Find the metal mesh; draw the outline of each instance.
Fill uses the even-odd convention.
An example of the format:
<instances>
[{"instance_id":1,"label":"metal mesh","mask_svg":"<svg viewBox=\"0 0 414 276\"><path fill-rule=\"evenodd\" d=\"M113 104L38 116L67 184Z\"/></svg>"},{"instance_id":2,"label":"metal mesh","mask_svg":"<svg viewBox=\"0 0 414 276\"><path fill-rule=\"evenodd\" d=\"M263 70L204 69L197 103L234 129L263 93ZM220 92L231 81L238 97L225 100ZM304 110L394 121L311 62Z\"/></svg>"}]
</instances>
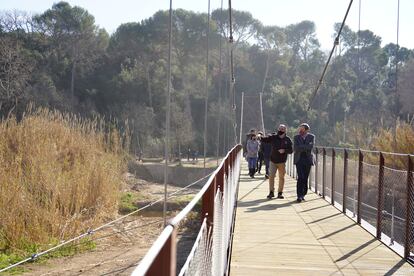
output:
<instances>
[{"instance_id":1,"label":"metal mesh","mask_svg":"<svg viewBox=\"0 0 414 276\"><path fill-rule=\"evenodd\" d=\"M376 227L377 215L378 193L378 186L379 166L369 164L363 161L362 193L361 191L361 218L371 225L371 226Z\"/></svg>"},{"instance_id":2,"label":"metal mesh","mask_svg":"<svg viewBox=\"0 0 414 276\"><path fill-rule=\"evenodd\" d=\"M394 244L394 240L403 246L405 239L406 202L406 189L407 171L395 170L384 166L383 189L383 201L384 199L382 214L383 216L381 226L382 232L390 238L390 244Z\"/></svg>"},{"instance_id":3,"label":"metal mesh","mask_svg":"<svg viewBox=\"0 0 414 276\"><path fill-rule=\"evenodd\" d=\"M323 158L322 149L319 150L318 159L310 174L310 183L313 190L316 184L318 192L322 193L323 174L325 174L325 194L330 200L332 187L332 174L334 173L335 188L334 203L343 204L343 191L344 177L346 171L346 208L347 215L356 218L358 194L359 160L359 152L363 153L364 162L362 162L361 189L361 225L372 234L376 235L378 201L380 181L380 153L376 152L348 149L347 169L345 172L345 152L341 150L335 150L335 168L333 173L332 159L333 151L325 148L325 170L323 170ZM384 160L384 166L382 182L383 186L381 220L382 241L389 244L391 248L404 257L404 247L407 243L408 258L414 259L414 172L411 172L411 177L407 174L408 162L407 155L388 153L382 153L382 156L387 156ZM412 187L408 194L408 183ZM412 164L414 161L414 156L410 156ZM407 210L410 211L407 222Z\"/></svg>"},{"instance_id":4,"label":"metal mesh","mask_svg":"<svg viewBox=\"0 0 414 276\"><path fill-rule=\"evenodd\" d=\"M233 166L229 167L228 174L223 177L225 179L222 192L218 189L215 196L214 203L214 209L213 226L209 226L204 222L191 253L187 259L186 263L181 270L179 275L225 275L228 265L228 255L234 218L234 212L240 169L241 152L238 155Z\"/></svg>"},{"instance_id":5,"label":"metal mesh","mask_svg":"<svg viewBox=\"0 0 414 276\"><path fill-rule=\"evenodd\" d=\"M195 243L188 257L186 262L182 268L179 274L180 276L185 275L212 275L211 250L212 245L211 244L211 231L208 230L212 228L207 226L206 220L204 220L198 235Z\"/></svg>"},{"instance_id":6,"label":"metal mesh","mask_svg":"<svg viewBox=\"0 0 414 276\"><path fill-rule=\"evenodd\" d=\"M353 217L357 216L356 215L357 209L357 205L358 183L358 169L359 165L357 159L357 155L352 153L349 153L348 163L347 182L347 189L346 208L353 213Z\"/></svg>"},{"instance_id":7,"label":"metal mesh","mask_svg":"<svg viewBox=\"0 0 414 276\"><path fill-rule=\"evenodd\" d=\"M319 154L318 157L318 162L317 164L318 168L317 177L317 181L318 189L317 189L319 194L323 194L322 190L323 174L323 159L321 154Z\"/></svg>"},{"instance_id":8,"label":"metal mesh","mask_svg":"<svg viewBox=\"0 0 414 276\"><path fill-rule=\"evenodd\" d=\"M314 191L315 183L315 166L312 166L311 169L309 179L309 184L312 190Z\"/></svg>"},{"instance_id":9,"label":"metal mesh","mask_svg":"<svg viewBox=\"0 0 414 276\"><path fill-rule=\"evenodd\" d=\"M326 150L326 155L325 159L326 161L325 184L325 196L331 198L332 180L332 151L330 150Z\"/></svg>"},{"instance_id":10,"label":"metal mesh","mask_svg":"<svg viewBox=\"0 0 414 276\"><path fill-rule=\"evenodd\" d=\"M335 160L335 187L334 200L338 203L342 205L343 203L343 195L344 165L344 158L343 151L336 151Z\"/></svg>"},{"instance_id":11,"label":"metal mesh","mask_svg":"<svg viewBox=\"0 0 414 276\"><path fill-rule=\"evenodd\" d=\"M414 257L414 172L412 172L411 177L410 186L412 187L411 191L412 192L408 195L410 200L409 203L407 210L409 209L411 211L411 215L408 219L408 221L410 232L408 236L408 250L411 254L412 255L407 257L410 257L412 261ZM414 157L411 157L412 161L412 165L414 162Z\"/></svg>"}]
</instances>

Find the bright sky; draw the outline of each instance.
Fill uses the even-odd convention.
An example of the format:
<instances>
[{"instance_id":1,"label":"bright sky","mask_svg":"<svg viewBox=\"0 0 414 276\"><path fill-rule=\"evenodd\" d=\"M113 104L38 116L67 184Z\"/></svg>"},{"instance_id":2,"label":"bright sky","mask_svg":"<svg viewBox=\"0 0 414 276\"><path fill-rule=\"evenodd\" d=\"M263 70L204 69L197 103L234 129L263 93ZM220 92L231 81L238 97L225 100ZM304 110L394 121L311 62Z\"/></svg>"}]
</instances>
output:
<instances>
[{"instance_id":1,"label":"bright sky","mask_svg":"<svg viewBox=\"0 0 414 276\"><path fill-rule=\"evenodd\" d=\"M232 0L233 9L248 11L265 25L273 25L284 26L304 20L310 20L316 23L318 38L322 45L323 49L331 49L333 41L333 24L342 20L350 0ZM77 5L86 9L95 16L96 23L112 34L121 23L139 21L149 17L159 10L169 8L169 0L67 0L72 5ZM383 44L391 42L396 43L397 17L397 8L398 0L361 0L361 29L369 29L383 38ZM400 30L399 43L403 46L414 50L414 37L413 33L414 27L414 0L400 0ZM51 7L56 0L0 0L0 10L22 10L34 13L40 13ZM173 8L181 8L204 13L207 9L207 0L173 0ZM354 30L358 30L358 10L359 0L355 0L346 23ZM215 9L220 7L221 0L211 0L211 8ZM227 8L228 1L224 0L224 8Z\"/></svg>"}]
</instances>

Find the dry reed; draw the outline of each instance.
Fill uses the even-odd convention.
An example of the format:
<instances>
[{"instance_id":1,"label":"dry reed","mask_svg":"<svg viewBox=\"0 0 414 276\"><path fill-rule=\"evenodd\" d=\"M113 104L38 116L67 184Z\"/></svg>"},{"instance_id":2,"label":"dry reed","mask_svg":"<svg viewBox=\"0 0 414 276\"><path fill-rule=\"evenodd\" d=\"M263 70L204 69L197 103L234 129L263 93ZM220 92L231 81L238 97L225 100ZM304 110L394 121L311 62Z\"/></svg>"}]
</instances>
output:
<instances>
[{"instance_id":1,"label":"dry reed","mask_svg":"<svg viewBox=\"0 0 414 276\"><path fill-rule=\"evenodd\" d=\"M25 114L19 122L13 117L0 122L0 252L18 252L23 253L30 247L51 243L68 238L96 225L114 214L117 209L118 192L125 167L123 145L124 140L114 127L109 127L100 119L86 120L73 115L43 109L39 109Z\"/></svg>"}]
</instances>

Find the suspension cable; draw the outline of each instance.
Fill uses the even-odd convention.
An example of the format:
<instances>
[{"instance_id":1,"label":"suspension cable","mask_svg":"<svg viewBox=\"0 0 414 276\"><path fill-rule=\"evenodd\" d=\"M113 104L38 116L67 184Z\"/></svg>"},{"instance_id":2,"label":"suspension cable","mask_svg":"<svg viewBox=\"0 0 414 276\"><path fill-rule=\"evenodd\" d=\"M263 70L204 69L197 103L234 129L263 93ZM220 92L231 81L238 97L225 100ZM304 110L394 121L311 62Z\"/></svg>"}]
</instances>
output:
<instances>
[{"instance_id":1,"label":"suspension cable","mask_svg":"<svg viewBox=\"0 0 414 276\"><path fill-rule=\"evenodd\" d=\"M128 217L144 210L160 202L165 201L165 197L161 197L156 200L144 206L125 215L113 220L93 229L90 229L86 232L78 236L62 242L57 245L46 250L32 255L29 257L9 266L2 269L0 269L0 273L28 262L36 260L40 257L58 249L66 245L74 242L83 238L91 235L115 223L123 220ZM213 173L209 173L209 174L199 179L176 191L167 196L167 200L175 197L180 193L188 189L209 177Z\"/></svg>"},{"instance_id":2,"label":"suspension cable","mask_svg":"<svg viewBox=\"0 0 414 276\"><path fill-rule=\"evenodd\" d=\"M397 21L396 40L395 60L395 97L398 97L398 72L399 66L398 67L399 60L398 62L399 50L399 36L400 16L400 0L397 0ZM397 122L394 123L393 132L394 130L393 139L393 145L394 151L397 151ZM395 116L398 118L398 115Z\"/></svg>"},{"instance_id":3,"label":"suspension cable","mask_svg":"<svg viewBox=\"0 0 414 276\"><path fill-rule=\"evenodd\" d=\"M222 112L221 103L222 103L221 99L222 89L222 41L221 36L220 34L219 41L219 75L218 94L219 92L218 99L218 106L217 127L217 166L219 165L220 145L220 123ZM220 17L222 20L223 16L223 0L221 0L220 15ZM220 22L220 29L222 29L222 21L221 19Z\"/></svg>"},{"instance_id":4,"label":"suspension cable","mask_svg":"<svg viewBox=\"0 0 414 276\"><path fill-rule=\"evenodd\" d=\"M234 144L237 144L237 138L236 107L235 85L234 66L234 60L233 56L234 44L233 32L232 21L232 11L231 0L229 0L228 3L229 9L228 7L229 17L229 34L230 56L230 89L229 94L231 98L231 107L233 124Z\"/></svg>"},{"instance_id":5,"label":"suspension cable","mask_svg":"<svg viewBox=\"0 0 414 276\"><path fill-rule=\"evenodd\" d=\"M346 21L349 12L353 2L353 0L350 0L347 10L342 22L341 26L335 39L334 42L332 49L329 56L316 87L310 99L307 110L308 111L310 110L315 97L323 81L326 71L331 59L336 47L338 46L339 42L339 38Z\"/></svg>"},{"instance_id":6,"label":"suspension cable","mask_svg":"<svg viewBox=\"0 0 414 276\"><path fill-rule=\"evenodd\" d=\"M166 104L167 108L166 113L166 122L165 145L165 150L164 154L165 156L164 179L164 201L163 210L164 226L168 225L167 224L166 214L167 210L167 203L168 171L169 156L170 138L170 129L171 97L171 64L172 42L172 0L170 0L169 17L168 52L168 62L167 85L167 99Z\"/></svg>"},{"instance_id":7,"label":"suspension cable","mask_svg":"<svg viewBox=\"0 0 414 276\"><path fill-rule=\"evenodd\" d=\"M210 0L208 0L208 6L207 21L206 42L206 58L205 79L205 104L204 125L204 157L203 162L204 174L206 171L206 164L207 144L207 133L208 113L208 79L209 73L208 75L209 67L209 43L210 23Z\"/></svg>"},{"instance_id":8,"label":"suspension cable","mask_svg":"<svg viewBox=\"0 0 414 276\"><path fill-rule=\"evenodd\" d=\"M400 18L400 0L397 0L398 4L397 5L397 20L396 43L395 64L395 92L397 95L398 91L398 63L399 45L399 36Z\"/></svg>"}]
</instances>

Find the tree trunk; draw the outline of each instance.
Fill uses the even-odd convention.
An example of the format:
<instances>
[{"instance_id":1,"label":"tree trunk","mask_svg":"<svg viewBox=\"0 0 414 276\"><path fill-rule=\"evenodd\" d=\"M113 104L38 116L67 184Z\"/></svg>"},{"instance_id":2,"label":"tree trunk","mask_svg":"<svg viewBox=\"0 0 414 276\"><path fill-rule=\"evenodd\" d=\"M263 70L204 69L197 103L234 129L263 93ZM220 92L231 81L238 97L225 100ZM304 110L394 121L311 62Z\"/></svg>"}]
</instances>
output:
<instances>
[{"instance_id":1,"label":"tree trunk","mask_svg":"<svg viewBox=\"0 0 414 276\"><path fill-rule=\"evenodd\" d=\"M150 64L148 64L147 69L147 87L148 93L149 107L153 108L152 99L152 90L151 83L150 68Z\"/></svg>"},{"instance_id":2,"label":"tree trunk","mask_svg":"<svg viewBox=\"0 0 414 276\"><path fill-rule=\"evenodd\" d=\"M77 61L73 61L71 73L71 101L72 107L74 104L74 94L75 78L76 62Z\"/></svg>"}]
</instances>

